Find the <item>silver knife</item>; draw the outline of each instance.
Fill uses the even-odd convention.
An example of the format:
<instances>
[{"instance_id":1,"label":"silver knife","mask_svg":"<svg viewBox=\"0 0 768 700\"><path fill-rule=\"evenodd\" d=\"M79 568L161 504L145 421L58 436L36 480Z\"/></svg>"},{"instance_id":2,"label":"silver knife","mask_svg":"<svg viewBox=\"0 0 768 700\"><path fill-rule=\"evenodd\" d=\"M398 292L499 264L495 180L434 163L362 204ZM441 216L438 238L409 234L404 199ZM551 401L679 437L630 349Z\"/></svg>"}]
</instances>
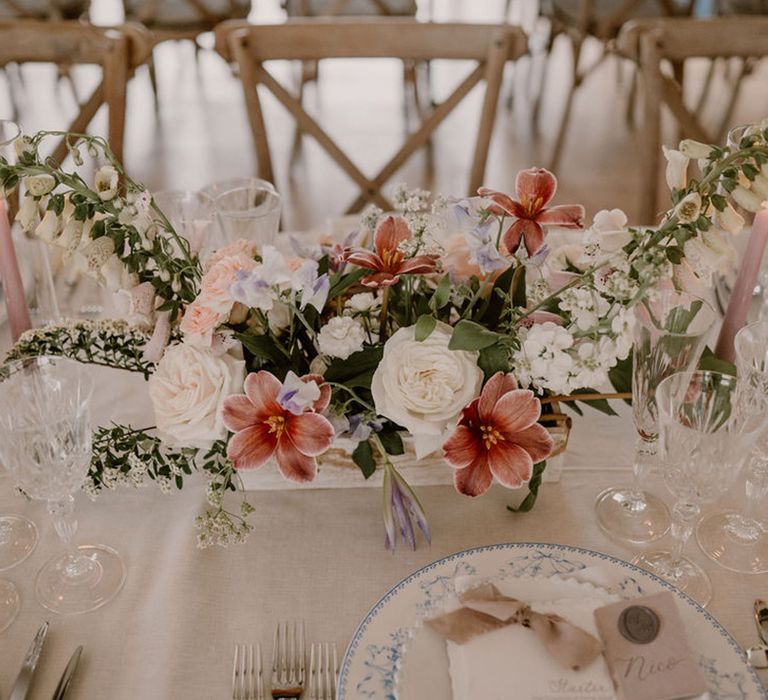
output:
<instances>
[{"instance_id":1,"label":"silver knife","mask_svg":"<svg viewBox=\"0 0 768 700\"><path fill-rule=\"evenodd\" d=\"M78 646L72 655L66 666L52 699L53 700L62 700L66 694L79 661L83 648L82 646Z\"/></svg>"},{"instance_id":2,"label":"silver knife","mask_svg":"<svg viewBox=\"0 0 768 700\"><path fill-rule=\"evenodd\" d=\"M12 690L9 700L25 700L28 694L30 685L42 650L49 626L49 622L45 622L40 627L35 636L23 663Z\"/></svg>"}]
</instances>

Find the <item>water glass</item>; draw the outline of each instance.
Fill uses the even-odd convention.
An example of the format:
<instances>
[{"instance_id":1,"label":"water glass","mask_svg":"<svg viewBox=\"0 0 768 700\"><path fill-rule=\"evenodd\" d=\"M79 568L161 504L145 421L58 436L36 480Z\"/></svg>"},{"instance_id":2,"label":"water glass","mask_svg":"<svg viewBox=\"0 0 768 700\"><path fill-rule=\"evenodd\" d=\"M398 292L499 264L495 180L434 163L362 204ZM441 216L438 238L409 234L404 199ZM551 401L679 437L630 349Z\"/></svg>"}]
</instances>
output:
<instances>
[{"instance_id":1,"label":"water glass","mask_svg":"<svg viewBox=\"0 0 768 700\"><path fill-rule=\"evenodd\" d=\"M729 489L750 454L755 442L768 423L768 415L762 407L763 399L756 390L733 376L714 372L697 370L675 374L661 381L656 392L660 431L660 448L666 485L676 500L672 510L672 524L673 548L668 551L655 551L639 555L632 561L671 583L705 606L713 596L710 578L699 565L683 555L686 544L699 518L702 505L716 501Z\"/></svg>"},{"instance_id":2,"label":"water glass","mask_svg":"<svg viewBox=\"0 0 768 700\"><path fill-rule=\"evenodd\" d=\"M49 560L38 573L35 583L36 594L43 607L61 614L83 613L104 605L121 589L125 578L125 569L119 554L105 545L72 545L78 522L74 519L74 497L84 485L91 459L91 435L90 404L93 382L84 365L64 358L42 356L9 363L0 370L0 456L10 470L18 487L31 498L45 502L57 533L66 547L66 552Z\"/></svg>"},{"instance_id":3,"label":"water glass","mask_svg":"<svg viewBox=\"0 0 768 700\"><path fill-rule=\"evenodd\" d=\"M755 443L746 471L746 510L743 514L732 510L712 514L704 518L697 529L697 539L702 550L711 558L725 568L736 572L757 574L768 572L768 525L762 512L768 488L768 432L764 431L759 436ZM754 411L765 411L768 400L768 322L763 321L744 326L735 337L736 361L739 379L756 392L759 402L752 407Z\"/></svg>"},{"instance_id":4,"label":"water glass","mask_svg":"<svg viewBox=\"0 0 768 700\"><path fill-rule=\"evenodd\" d=\"M216 215L224 243L228 244L238 239L254 240L259 248L274 243L279 229L281 212L281 198L273 186L268 182L261 180L253 180L250 184L222 192L214 199Z\"/></svg>"},{"instance_id":5,"label":"water glass","mask_svg":"<svg viewBox=\"0 0 768 700\"><path fill-rule=\"evenodd\" d=\"M651 299L638 305L635 309L632 391L633 418L638 433L633 469L633 484L627 488L612 488L604 491L598 496L595 506L597 521L603 531L616 539L634 544L644 544L658 539L666 533L670 524L669 511L661 498L642 490L641 484L655 463L658 426L655 393L656 388L663 379L678 371L692 369L698 361L717 315L707 302L689 294L670 289L657 292Z\"/></svg>"},{"instance_id":6,"label":"water glass","mask_svg":"<svg viewBox=\"0 0 768 700\"><path fill-rule=\"evenodd\" d=\"M216 227L214 223L214 208L213 199L205 193L185 190L169 190L157 192L153 196L154 202L167 218L177 233L185 238L193 251L210 251L222 244L218 239Z\"/></svg>"}]
</instances>

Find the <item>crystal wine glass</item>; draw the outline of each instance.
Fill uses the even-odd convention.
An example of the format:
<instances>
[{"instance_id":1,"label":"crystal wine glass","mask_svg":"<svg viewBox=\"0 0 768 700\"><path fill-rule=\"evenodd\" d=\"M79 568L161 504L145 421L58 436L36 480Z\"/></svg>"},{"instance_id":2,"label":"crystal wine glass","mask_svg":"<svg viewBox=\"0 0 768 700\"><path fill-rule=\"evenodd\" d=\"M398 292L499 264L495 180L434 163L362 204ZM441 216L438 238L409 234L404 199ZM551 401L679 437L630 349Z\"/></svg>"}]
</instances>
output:
<instances>
[{"instance_id":1,"label":"crystal wine glass","mask_svg":"<svg viewBox=\"0 0 768 700\"><path fill-rule=\"evenodd\" d=\"M747 507L745 513L730 511L714 513L704 518L697 529L697 539L702 550L712 559L723 567L736 572L757 574L768 572L768 523L763 516L762 508L768 489L768 432L763 432L756 441L746 475L746 487ZM768 401L768 322L762 321L743 327L735 337L736 361L739 379L756 391L763 402L754 406L755 411L764 410Z\"/></svg>"},{"instance_id":2,"label":"crystal wine glass","mask_svg":"<svg viewBox=\"0 0 768 700\"><path fill-rule=\"evenodd\" d=\"M698 360L717 315L711 306L703 300L685 293L669 289L657 293L652 299L636 306L635 313L632 389L633 420L638 433L633 469L633 482L629 488L609 488L598 495L595 505L597 520L602 530L614 538L635 544L644 544L662 537L670 527L669 511L661 498L642 490L642 481L650 471L655 459L658 430L655 397L655 389L664 378L676 372L693 368Z\"/></svg>"},{"instance_id":3,"label":"crystal wine glass","mask_svg":"<svg viewBox=\"0 0 768 700\"><path fill-rule=\"evenodd\" d=\"M81 489L87 474L91 458L90 401L94 383L83 365L65 358L44 356L24 359L5 365L0 372L0 428L3 433L0 454L10 469L19 488L33 499L45 501L56 531L66 547L66 552L49 560L38 573L35 584L36 593L43 607L61 614L83 613L104 605L121 589L125 578L125 569L119 554L105 545L72 545L77 526L74 516L74 495Z\"/></svg>"},{"instance_id":4,"label":"crystal wine glass","mask_svg":"<svg viewBox=\"0 0 768 700\"><path fill-rule=\"evenodd\" d=\"M225 191L216 196L214 203L217 219L225 243L230 243L238 239L253 240L260 248L265 245L273 244L279 229L281 210L281 198L275 189L269 182L262 180L253 180L250 184Z\"/></svg>"},{"instance_id":5,"label":"crystal wine glass","mask_svg":"<svg viewBox=\"0 0 768 700\"><path fill-rule=\"evenodd\" d=\"M662 381L657 390L661 449L666 486L676 499L672 512L673 521L671 531L674 541L672 550L642 553L632 561L668 581L706 607L711 598L712 586L709 577L701 567L683 555L684 548L699 518L701 505L714 502L728 490L750 453L755 442L768 423L768 413L761 409L763 399L753 387L738 381L736 377L715 372L697 370L675 374Z\"/></svg>"},{"instance_id":6,"label":"crystal wine glass","mask_svg":"<svg viewBox=\"0 0 768 700\"><path fill-rule=\"evenodd\" d=\"M5 571L17 565L26 559L34 549L38 539L37 530L33 522L26 518L15 514L1 514L0 519L0 571ZM9 581L0 579L0 632L8 628L18 613L20 602L19 594L15 586ZM19 126L13 121L0 119L0 154L9 158L10 145L22 134ZM0 483L7 483L2 460L0 460ZM4 299L4 295L0 294L0 299Z\"/></svg>"},{"instance_id":7,"label":"crystal wine glass","mask_svg":"<svg viewBox=\"0 0 768 700\"><path fill-rule=\"evenodd\" d=\"M171 190L154 193L153 198L156 204L165 215L178 233L189 241L193 250L202 251L207 251L218 246L220 242L215 234L213 198L201 192L181 190Z\"/></svg>"}]
</instances>

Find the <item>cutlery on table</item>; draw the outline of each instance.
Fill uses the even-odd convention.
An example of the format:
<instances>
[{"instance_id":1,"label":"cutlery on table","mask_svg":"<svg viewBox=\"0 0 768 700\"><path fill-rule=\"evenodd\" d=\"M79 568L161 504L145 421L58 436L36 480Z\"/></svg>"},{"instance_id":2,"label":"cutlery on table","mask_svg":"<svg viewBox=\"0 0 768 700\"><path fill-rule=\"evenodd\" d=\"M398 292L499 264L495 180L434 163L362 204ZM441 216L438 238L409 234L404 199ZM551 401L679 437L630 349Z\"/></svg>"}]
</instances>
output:
<instances>
[{"instance_id":1,"label":"cutlery on table","mask_svg":"<svg viewBox=\"0 0 768 700\"><path fill-rule=\"evenodd\" d=\"M265 700L263 677L262 655L260 645L248 645L243 644L235 646L234 662L232 680L232 700Z\"/></svg>"},{"instance_id":2,"label":"cutlery on table","mask_svg":"<svg viewBox=\"0 0 768 700\"><path fill-rule=\"evenodd\" d=\"M49 622L44 622L38 630L32 642L13 687L9 700L25 700L28 694L29 690L40 656L45 641L49 626Z\"/></svg>"},{"instance_id":3,"label":"cutlery on table","mask_svg":"<svg viewBox=\"0 0 768 700\"><path fill-rule=\"evenodd\" d=\"M273 698L298 698L302 695L305 685L306 662L305 651L305 629L303 621L284 623L278 623L275 630L273 652L271 694Z\"/></svg>"},{"instance_id":4,"label":"cutlery on table","mask_svg":"<svg viewBox=\"0 0 768 700\"><path fill-rule=\"evenodd\" d=\"M52 700L63 700L70 686L73 676L78 665L83 648L82 644L75 649L66 666L59 682L53 696Z\"/></svg>"},{"instance_id":5,"label":"cutlery on table","mask_svg":"<svg viewBox=\"0 0 768 700\"><path fill-rule=\"evenodd\" d=\"M756 599L754 603L754 617L761 644L747 649L747 659L749 664L756 669L768 669L768 604L761 599Z\"/></svg>"},{"instance_id":6,"label":"cutlery on table","mask_svg":"<svg viewBox=\"0 0 768 700\"><path fill-rule=\"evenodd\" d=\"M311 644L310 657L309 684L309 700L336 700L336 682L338 674L338 665L337 650L334 644L318 644Z\"/></svg>"}]
</instances>

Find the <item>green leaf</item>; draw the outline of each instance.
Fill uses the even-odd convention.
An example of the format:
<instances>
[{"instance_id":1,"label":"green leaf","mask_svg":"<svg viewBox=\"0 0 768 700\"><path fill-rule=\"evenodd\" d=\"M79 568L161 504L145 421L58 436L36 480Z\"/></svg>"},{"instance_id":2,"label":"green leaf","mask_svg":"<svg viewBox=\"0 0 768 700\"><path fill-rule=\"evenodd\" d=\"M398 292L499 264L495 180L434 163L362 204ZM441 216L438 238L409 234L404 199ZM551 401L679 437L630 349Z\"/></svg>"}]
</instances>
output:
<instances>
[{"instance_id":1,"label":"green leaf","mask_svg":"<svg viewBox=\"0 0 768 700\"><path fill-rule=\"evenodd\" d=\"M616 391L622 393L632 391L632 354L623 360L619 360L615 366L609 370L608 374L610 382ZM624 399L626 403L631 404L631 400Z\"/></svg>"},{"instance_id":2,"label":"green leaf","mask_svg":"<svg viewBox=\"0 0 768 700\"><path fill-rule=\"evenodd\" d=\"M376 470L376 464L371 446L368 441L361 441L356 447L352 454L353 461L358 467L366 479L370 478Z\"/></svg>"},{"instance_id":3,"label":"green leaf","mask_svg":"<svg viewBox=\"0 0 768 700\"><path fill-rule=\"evenodd\" d=\"M332 280L331 287L329 291L328 299L332 299L344 293L366 275L371 273L371 271L366 269L356 269L351 272L340 275L338 279Z\"/></svg>"},{"instance_id":4,"label":"green leaf","mask_svg":"<svg viewBox=\"0 0 768 700\"><path fill-rule=\"evenodd\" d=\"M478 362L478 366L483 370L486 381L496 373L500 371L505 372L509 371L509 362L510 354L508 345L505 343L496 343L481 350Z\"/></svg>"},{"instance_id":5,"label":"green leaf","mask_svg":"<svg viewBox=\"0 0 768 700\"><path fill-rule=\"evenodd\" d=\"M383 430L378 433L378 437L387 453L394 456L404 454L404 447L402 439L399 433L395 430Z\"/></svg>"},{"instance_id":6,"label":"green leaf","mask_svg":"<svg viewBox=\"0 0 768 700\"><path fill-rule=\"evenodd\" d=\"M518 507L507 506L507 509L512 512L521 513L529 512L535 504L538 495L538 491L542 481L542 476L546 466L546 461L542 461L534 465L532 476L529 482L529 493Z\"/></svg>"},{"instance_id":7,"label":"green leaf","mask_svg":"<svg viewBox=\"0 0 768 700\"><path fill-rule=\"evenodd\" d=\"M509 297L509 291L516 268L511 267L506 270L496 279L487 303L483 308L480 321L481 320L484 326L491 328L496 327Z\"/></svg>"},{"instance_id":8,"label":"green leaf","mask_svg":"<svg viewBox=\"0 0 768 700\"><path fill-rule=\"evenodd\" d=\"M579 402L610 416L616 416L617 414L613 408L610 405L607 399L597 399L595 400L589 400L581 401ZM585 387L572 391L571 395L600 393L594 389Z\"/></svg>"},{"instance_id":9,"label":"green leaf","mask_svg":"<svg viewBox=\"0 0 768 700\"><path fill-rule=\"evenodd\" d=\"M682 248L675 246L671 246L666 248L666 255L669 261L674 264L677 265L681 263L684 257L684 252Z\"/></svg>"},{"instance_id":10,"label":"green leaf","mask_svg":"<svg viewBox=\"0 0 768 700\"><path fill-rule=\"evenodd\" d=\"M437 320L434 316L424 314L419 317L415 325L415 340L419 342L423 341L428 338L436 326Z\"/></svg>"},{"instance_id":11,"label":"green leaf","mask_svg":"<svg viewBox=\"0 0 768 700\"><path fill-rule=\"evenodd\" d=\"M465 319L458 322L454 329L448 346L450 350L456 350L477 351L495 344L499 339L503 337L501 334L491 331L476 323Z\"/></svg>"},{"instance_id":12,"label":"green leaf","mask_svg":"<svg viewBox=\"0 0 768 700\"><path fill-rule=\"evenodd\" d=\"M521 265L515 270L511 285L511 293L513 305L519 308L523 308L527 305L526 294L526 282L525 278L526 270L525 266Z\"/></svg>"},{"instance_id":13,"label":"green leaf","mask_svg":"<svg viewBox=\"0 0 768 700\"><path fill-rule=\"evenodd\" d=\"M368 373L372 373L380 363L383 355L383 346L369 346L349 356L345 361L338 358L334 359L324 374L326 380L349 385L349 381Z\"/></svg>"},{"instance_id":14,"label":"green leaf","mask_svg":"<svg viewBox=\"0 0 768 700\"><path fill-rule=\"evenodd\" d=\"M282 363L286 359L276 347L270 337L265 335L256 336L243 333L235 333L235 338L240 341L247 350L254 356L262 360L275 363Z\"/></svg>"},{"instance_id":15,"label":"green leaf","mask_svg":"<svg viewBox=\"0 0 768 700\"><path fill-rule=\"evenodd\" d=\"M449 274L445 274L438 284L430 300L430 308L436 311L444 307L449 302L451 290L451 282Z\"/></svg>"},{"instance_id":16,"label":"green leaf","mask_svg":"<svg viewBox=\"0 0 768 700\"><path fill-rule=\"evenodd\" d=\"M754 180L760 172L758 168L753 165L749 163L744 163L742 166L742 171L750 181Z\"/></svg>"},{"instance_id":17,"label":"green leaf","mask_svg":"<svg viewBox=\"0 0 768 700\"><path fill-rule=\"evenodd\" d=\"M711 194L711 201L714 207L719 211L724 211L727 205L727 199L723 196L719 194Z\"/></svg>"},{"instance_id":18,"label":"green leaf","mask_svg":"<svg viewBox=\"0 0 768 700\"><path fill-rule=\"evenodd\" d=\"M732 363L717 357L709 347L705 347L699 362L699 369L701 370L717 372L734 376L738 375L736 366Z\"/></svg>"}]
</instances>

